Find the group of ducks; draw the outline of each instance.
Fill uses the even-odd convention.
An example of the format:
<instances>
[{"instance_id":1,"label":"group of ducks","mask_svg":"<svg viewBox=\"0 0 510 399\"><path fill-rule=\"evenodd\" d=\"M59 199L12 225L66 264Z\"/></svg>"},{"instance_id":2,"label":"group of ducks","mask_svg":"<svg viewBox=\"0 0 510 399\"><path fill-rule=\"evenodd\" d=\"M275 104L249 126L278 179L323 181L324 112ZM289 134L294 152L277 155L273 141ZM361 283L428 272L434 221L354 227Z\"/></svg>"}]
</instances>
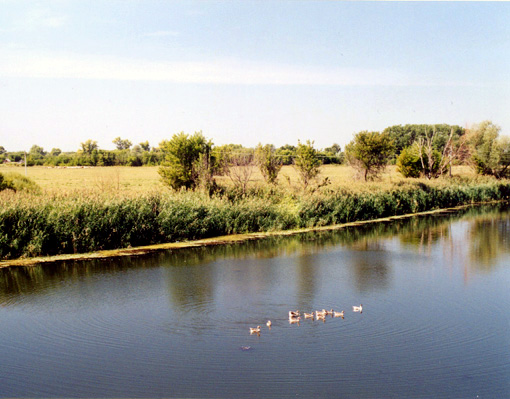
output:
<instances>
[{"instance_id":1,"label":"group of ducks","mask_svg":"<svg viewBox=\"0 0 510 399\"><path fill-rule=\"evenodd\" d=\"M344 318L344 311L337 312L332 309L330 310L322 309L321 311L317 311L309 313L302 312L305 319L318 320L325 322L326 316L330 315L335 318L339 317ZM299 323L301 319L301 314L299 310L295 311L289 311L289 323L293 324L295 323ZM260 335L261 327L257 326L256 328L250 328L250 334L255 334ZM352 306L353 312L357 312L362 313L363 309L363 305L361 304L358 306ZM271 329L272 323L269 319L266 324L269 329Z\"/></svg>"}]
</instances>

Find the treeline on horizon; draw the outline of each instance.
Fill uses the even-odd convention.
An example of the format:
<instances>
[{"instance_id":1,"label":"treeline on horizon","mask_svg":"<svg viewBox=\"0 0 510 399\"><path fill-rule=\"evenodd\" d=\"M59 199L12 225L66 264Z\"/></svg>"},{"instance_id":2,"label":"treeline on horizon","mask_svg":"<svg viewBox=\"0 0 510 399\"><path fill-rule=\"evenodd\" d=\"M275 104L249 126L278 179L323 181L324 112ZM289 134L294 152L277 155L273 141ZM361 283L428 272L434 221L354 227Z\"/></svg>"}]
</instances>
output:
<instances>
[{"instance_id":1,"label":"treeline on horizon","mask_svg":"<svg viewBox=\"0 0 510 399\"><path fill-rule=\"evenodd\" d=\"M133 145L130 140L118 137L112 141L117 148L113 150L105 150L98 147L97 141L91 139L81 143L80 148L75 152L64 152L58 148L53 148L49 151L38 145L34 144L26 154L26 160L27 166L125 166L159 166L165 161L164 147L167 140L163 140L158 146L153 146L147 141ZM429 132L435 131L434 146L438 151L442 151L451 133L458 139L466 133L466 129L456 125L440 124L431 125L425 124L408 124L406 125L395 125L384 129L383 134L387 134L393 142L392 154L390 154L390 163L394 163L403 150L418 140L426 137ZM340 145L335 143L330 146L316 151L321 164L342 164L346 161L345 154ZM296 157L297 145L287 144L274 149L274 155L282 165L291 165ZM15 164L25 164L25 151L9 151L0 145L0 161ZM218 154L229 152L255 153L255 148L244 147L239 144L226 144L212 147L212 151Z\"/></svg>"}]
</instances>

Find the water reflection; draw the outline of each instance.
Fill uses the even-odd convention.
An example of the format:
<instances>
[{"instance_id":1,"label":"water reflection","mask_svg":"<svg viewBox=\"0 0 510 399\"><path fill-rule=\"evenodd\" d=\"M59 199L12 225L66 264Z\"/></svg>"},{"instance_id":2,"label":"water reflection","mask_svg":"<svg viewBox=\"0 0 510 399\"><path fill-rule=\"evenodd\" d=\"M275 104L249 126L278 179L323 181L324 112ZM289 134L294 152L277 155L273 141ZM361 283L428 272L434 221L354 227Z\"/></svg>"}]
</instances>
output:
<instances>
[{"instance_id":1,"label":"water reflection","mask_svg":"<svg viewBox=\"0 0 510 399\"><path fill-rule=\"evenodd\" d=\"M296 256L295 280L298 290L305 300L312 300L317 287L317 266L311 255L341 246L351 249L352 267L358 291L386 288L391 274L385 240L396 237L401 246L426 255L439 241L450 250L450 257L464 256L465 247L469 248L468 262L472 271L489 271L494 264L493 260L510 252L510 212L507 204L468 208L456 211L345 228L337 231L326 231L282 237L270 237L238 244L185 249L176 251L170 251L141 256L83 261L64 261L32 267L15 267L0 269L0 304L6 306L16 295L35 296L60 288L63 282L71 282L104 275L113 275L135 270L165 267L165 278L172 301L184 308L191 305L200 310L201 305L212 301L217 280L216 269L210 265L219 260L251 259L255 262L283 256ZM229 276L233 284L265 286L273 284L282 277L275 267L263 269L249 268L249 272L258 275L249 275L233 267ZM462 220L469 224L467 237L454 237L451 230L452 222Z\"/></svg>"},{"instance_id":2,"label":"water reflection","mask_svg":"<svg viewBox=\"0 0 510 399\"><path fill-rule=\"evenodd\" d=\"M472 266L476 267L481 271L489 271L497 262L493 261L504 255L510 253L510 216L507 212L506 215L488 217L483 219L474 220L469 230L469 235L470 249L469 254Z\"/></svg>"},{"instance_id":3,"label":"water reflection","mask_svg":"<svg viewBox=\"0 0 510 399\"><path fill-rule=\"evenodd\" d=\"M381 241L367 238L362 238L350 246L355 250L351 256L353 259L352 265L354 272L356 285L359 292L364 292L371 291L375 289L383 289L387 287L388 283L389 265L389 255L385 250L385 246Z\"/></svg>"}]
</instances>

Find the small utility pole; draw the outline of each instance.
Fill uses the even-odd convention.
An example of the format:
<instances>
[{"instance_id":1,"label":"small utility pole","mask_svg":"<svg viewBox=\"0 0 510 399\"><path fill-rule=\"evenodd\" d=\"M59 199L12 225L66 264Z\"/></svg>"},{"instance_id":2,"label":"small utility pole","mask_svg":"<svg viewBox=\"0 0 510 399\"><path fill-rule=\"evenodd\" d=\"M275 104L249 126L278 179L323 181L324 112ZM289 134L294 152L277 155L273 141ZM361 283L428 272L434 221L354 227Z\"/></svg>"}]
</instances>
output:
<instances>
[{"instance_id":1,"label":"small utility pole","mask_svg":"<svg viewBox=\"0 0 510 399\"><path fill-rule=\"evenodd\" d=\"M24 151L24 155L25 169L25 177L27 177L27 156L26 151Z\"/></svg>"}]
</instances>

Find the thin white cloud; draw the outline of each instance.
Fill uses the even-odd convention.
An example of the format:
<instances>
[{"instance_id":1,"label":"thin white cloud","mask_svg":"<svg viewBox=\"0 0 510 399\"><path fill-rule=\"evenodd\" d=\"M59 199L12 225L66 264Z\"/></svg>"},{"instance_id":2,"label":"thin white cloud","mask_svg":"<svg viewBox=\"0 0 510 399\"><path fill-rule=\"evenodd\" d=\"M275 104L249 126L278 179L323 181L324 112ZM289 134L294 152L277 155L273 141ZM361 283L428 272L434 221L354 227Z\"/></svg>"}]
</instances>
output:
<instances>
[{"instance_id":1,"label":"thin white cloud","mask_svg":"<svg viewBox=\"0 0 510 399\"><path fill-rule=\"evenodd\" d=\"M148 37L175 37L180 35L180 33L176 31L160 30L159 31L151 32L146 33L141 36Z\"/></svg>"},{"instance_id":2,"label":"thin white cloud","mask_svg":"<svg viewBox=\"0 0 510 399\"><path fill-rule=\"evenodd\" d=\"M36 78L62 78L143 81L157 81L177 83L216 84L270 85L317 85L358 86L422 86L427 85L450 86L465 86L469 84L450 82L432 81L409 76L402 72L390 70L350 68L328 68L240 61L232 59L198 62L169 62L127 59L70 54L38 54L21 51L7 51L3 54L0 48L0 57L3 61L0 65L0 76L7 77Z\"/></svg>"},{"instance_id":3,"label":"thin white cloud","mask_svg":"<svg viewBox=\"0 0 510 399\"><path fill-rule=\"evenodd\" d=\"M9 23L1 27L0 28L0 32L34 32L43 29L57 29L65 26L68 22L68 16L60 13L56 13L50 9L38 7L34 7L27 10L23 14L11 17Z\"/></svg>"}]
</instances>

